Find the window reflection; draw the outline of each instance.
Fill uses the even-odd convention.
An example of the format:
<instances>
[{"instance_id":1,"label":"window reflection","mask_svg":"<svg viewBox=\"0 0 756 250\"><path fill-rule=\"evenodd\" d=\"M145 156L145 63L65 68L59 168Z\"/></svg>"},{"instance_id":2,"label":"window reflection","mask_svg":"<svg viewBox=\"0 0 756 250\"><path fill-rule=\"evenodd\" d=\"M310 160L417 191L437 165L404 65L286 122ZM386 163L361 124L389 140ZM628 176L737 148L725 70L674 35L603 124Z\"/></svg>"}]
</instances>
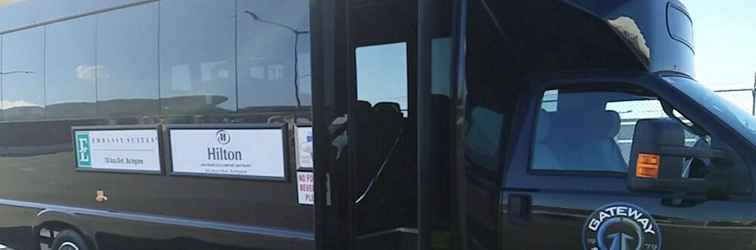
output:
<instances>
[{"instance_id":1,"label":"window reflection","mask_svg":"<svg viewBox=\"0 0 756 250\"><path fill-rule=\"evenodd\" d=\"M86 17L54 24L48 26L45 34L46 44L45 48L46 80L45 86L46 110L47 118L74 117L90 117L96 115L96 108L94 104L96 100L95 72L97 67L95 61L95 17Z\"/></svg>"},{"instance_id":2,"label":"window reflection","mask_svg":"<svg viewBox=\"0 0 756 250\"><path fill-rule=\"evenodd\" d=\"M44 26L3 35L2 40L2 105L5 120L35 120L43 118L44 94Z\"/></svg>"},{"instance_id":3,"label":"window reflection","mask_svg":"<svg viewBox=\"0 0 756 250\"><path fill-rule=\"evenodd\" d=\"M46 8L42 8L39 14L38 20L52 19L63 18L68 17L74 15L78 15L86 13L86 12L95 11L96 3L98 1L105 1L103 0L67 0L63 1L55 0L34 0L39 3ZM21 1L19 0L13 0L16 1Z\"/></svg>"},{"instance_id":4,"label":"window reflection","mask_svg":"<svg viewBox=\"0 0 756 250\"><path fill-rule=\"evenodd\" d=\"M432 57L431 65L432 69L431 74L431 83L432 81L431 89L433 94L447 96L451 96L451 62L452 40L448 37L444 37L440 38L433 38L431 42Z\"/></svg>"},{"instance_id":5,"label":"window reflection","mask_svg":"<svg viewBox=\"0 0 756 250\"><path fill-rule=\"evenodd\" d=\"M119 117L167 115L222 114L232 112L251 112L261 108L289 113L293 107L311 105L311 86L309 2L298 0L264 1L206 0L163 0L159 2L141 3L100 13L86 14L124 4L129 0L73 0L65 4L50 0L38 0L0 7L0 31L78 15L83 16L5 34L3 38L2 72L4 81L1 106L8 120L29 120L66 118Z\"/></svg>"},{"instance_id":6,"label":"window reflection","mask_svg":"<svg viewBox=\"0 0 756 250\"><path fill-rule=\"evenodd\" d=\"M60 20L84 14L122 6L139 2L134 0L0 0L0 31L5 31L28 26L31 24L43 23L55 20Z\"/></svg>"},{"instance_id":7,"label":"window reflection","mask_svg":"<svg viewBox=\"0 0 756 250\"><path fill-rule=\"evenodd\" d=\"M7 5L2 6L0 9L0 30L6 30L23 27L31 23L35 23L39 18L39 12L43 3L39 1L21 1L17 0L11 2Z\"/></svg>"},{"instance_id":8,"label":"window reflection","mask_svg":"<svg viewBox=\"0 0 756 250\"><path fill-rule=\"evenodd\" d=\"M468 120L470 124L466 134L465 147L467 159L477 166L493 171L497 169L496 163L498 159L497 154L499 150L500 135L501 135L504 116L500 113L494 111L482 106L474 106L471 110Z\"/></svg>"},{"instance_id":9,"label":"window reflection","mask_svg":"<svg viewBox=\"0 0 756 250\"><path fill-rule=\"evenodd\" d=\"M152 3L106 13L97 17L97 61L99 66L97 70L98 80L98 111L100 115L109 116L116 116L132 114L149 115L159 113L158 96L159 91L158 76L158 12L157 3Z\"/></svg>"},{"instance_id":10,"label":"window reflection","mask_svg":"<svg viewBox=\"0 0 756 250\"><path fill-rule=\"evenodd\" d=\"M285 106L310 105L310 52L309 15L307 2L299 0L286 0L284 1L240 1L238 8L238 16L239 104L240 110L264 106Z\"/></svg>"},{"instance_id":11,"label":"window reflection","mask_svg":"<svg viewBox=\"0 0 756 250\"><path fill-rule=\"evenodd\" d=\"M232 111L236 111L236 97L235 32L235 1L179 0L166 0L160 2L160 80L162 111L166 113L212 113Z\"/></svg>"}]
</instances>

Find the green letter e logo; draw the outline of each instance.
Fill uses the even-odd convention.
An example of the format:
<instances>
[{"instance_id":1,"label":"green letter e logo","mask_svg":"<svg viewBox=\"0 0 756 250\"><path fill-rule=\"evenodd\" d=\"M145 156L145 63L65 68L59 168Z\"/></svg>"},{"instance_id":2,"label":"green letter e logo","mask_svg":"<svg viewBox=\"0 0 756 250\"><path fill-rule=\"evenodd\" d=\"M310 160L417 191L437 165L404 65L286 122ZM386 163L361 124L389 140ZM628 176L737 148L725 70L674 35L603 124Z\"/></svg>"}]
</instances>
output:
<instances>
[{"instance_id":1,"label":"green letter e logo","mask_svg":"<svg viewBox=\"0 0 756 250\"><path fill-rule=\"evenodd\" d=\"M89 136L89 132L76 132L75 139L75 143L78 167L82 168L86 168L91 167L91 150Z\"/></svg>"}]
</instances>

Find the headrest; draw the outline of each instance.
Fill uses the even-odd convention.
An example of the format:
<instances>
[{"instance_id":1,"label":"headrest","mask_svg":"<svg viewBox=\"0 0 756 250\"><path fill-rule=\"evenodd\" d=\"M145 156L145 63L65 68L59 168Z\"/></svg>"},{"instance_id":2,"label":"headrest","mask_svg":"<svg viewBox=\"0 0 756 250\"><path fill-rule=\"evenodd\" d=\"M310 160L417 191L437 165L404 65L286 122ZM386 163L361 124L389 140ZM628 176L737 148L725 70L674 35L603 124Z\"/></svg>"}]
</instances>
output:
<instances>
[{"instance_id":1,"label":"headrest","mask_svg":"<svg viewBox=\"0 0 756 250\"><path fill-rule=\"evenodd\" d=\"M400 113L401 109L399 103L391 102L379 102L374 105L373 109L376 111L386 111Z\"/></svg>"},{"instance_id":2,"label":"headrest","mask_svg":"<svg viewBox=\"0 0 756 250\"><path fill-rule=\"evenodd\" d=\"M451 102L451 98L449 96L440 94L432 94L431 99L432 104L435 108L435 106L448 107L449 103Z\"/></svg>"},{"instance_id":3,"label":"headrest","mask_svg":"<svg viewBox=\"0 0 756 250\"><path fill-rule=\"evenodd\" d=\"M538 114L537 122L536 127L537 125L536 134L536 142L542 142L546 140L549 135L549 132L551 128L551 114L546 111L542 109L541 109Z\"/></svg>"},{"instance_id":4,"label":"headrest","mask_svg":"<svg viewBox=\"0 0 756 250\"><path fill-rule=\"evenodd\" d=\"M353 108L353 109L361 111L369 110L371 106L371 105L369 102L361 100L357 100L355 103L355 105Z\"/></svg>"}]
</instances>

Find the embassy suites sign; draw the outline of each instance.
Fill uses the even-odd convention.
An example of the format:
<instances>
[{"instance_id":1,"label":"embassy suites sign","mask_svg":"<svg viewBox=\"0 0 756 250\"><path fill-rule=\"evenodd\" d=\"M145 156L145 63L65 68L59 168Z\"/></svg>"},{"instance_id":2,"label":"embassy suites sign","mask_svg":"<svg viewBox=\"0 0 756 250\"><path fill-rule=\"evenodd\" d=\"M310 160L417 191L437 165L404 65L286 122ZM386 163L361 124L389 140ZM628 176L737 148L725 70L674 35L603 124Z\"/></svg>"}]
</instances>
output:
<instances>
[{"instance_id":1,"label":"embassy suites sign","mask_svg":"<svg viewBox=\"0 0 756 250\"><path fill-rule=\"evenodd\" d=\"M283 128L179 128L169 128L172 174L233 176L240 177L280 179L285 179L285 162L284 132Z\"/></svg>"},{"instance_id":2,"label":"embassy suites sign","mask_svg":"<svg viewBox=\"0 0 756 250\"><path fill-rule=\"evenodd\" d=\"M74 150L76 161L76 167L80 170L98 170L148 172L161 172L158 132L157 128L149 129L102 129L74 128Z\"/></svg>"}]
</instances>

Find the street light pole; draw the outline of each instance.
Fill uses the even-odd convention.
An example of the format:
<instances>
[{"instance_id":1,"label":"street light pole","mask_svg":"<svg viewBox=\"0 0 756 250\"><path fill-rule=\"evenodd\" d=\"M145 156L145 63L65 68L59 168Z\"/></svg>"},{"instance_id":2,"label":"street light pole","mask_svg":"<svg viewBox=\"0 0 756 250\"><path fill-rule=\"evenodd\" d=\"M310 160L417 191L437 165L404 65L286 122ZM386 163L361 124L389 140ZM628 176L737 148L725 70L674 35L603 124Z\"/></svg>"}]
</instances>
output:
<instances>
[{"instance_id":1,"label":"street light pole","mask_svg":"<svg viewBox=\"0 0 756 250\"><path fill-rule=\"evenodd\" d=\"M306 30L299 30L291 26L284 24L268 20L261 18L253 12L245 9L244 13L248 14L252 19L258 22L267 24L282 28L289 31L294 34L294 57L293 61L294 65L294 80L295 96L297 104L297 112L295 112L295 123L296 121L297 113L302 109L301 99L299 93L299 74L298 67L299 61L298 56L298 52L299 36L302 35L309 34L310 32Z\"/></svg>"},{"instance_id":2,"label":"street light pole","mask_svg":"<svg viewBox=\"0 0 756 250\"><path fill-rule=\"evenodd\" d=\"M4 75L21 74L34 74L34 72L30 71L11 71L7 72L0 72L0 75Z\"/></svg>"},{"instance_id":3,"label":"street light pole","mask_svg":"<svg viewBox=\"0 0 756 250\"><path fill-rule=\"evenodd\" d=\"M752 115L755 116L756 116L756 72L754 72L754 85L752 89L751 88L752 98Z\"/></svg>"}]
</instances>

